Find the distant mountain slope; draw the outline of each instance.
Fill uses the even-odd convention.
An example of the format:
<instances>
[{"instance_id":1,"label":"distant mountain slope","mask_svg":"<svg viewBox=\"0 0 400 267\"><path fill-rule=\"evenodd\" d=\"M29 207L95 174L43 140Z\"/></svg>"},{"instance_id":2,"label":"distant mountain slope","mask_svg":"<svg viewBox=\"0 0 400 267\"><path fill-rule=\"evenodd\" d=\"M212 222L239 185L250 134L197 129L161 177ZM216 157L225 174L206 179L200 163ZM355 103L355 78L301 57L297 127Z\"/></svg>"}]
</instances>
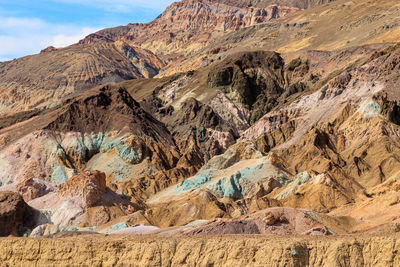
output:
<instances>
[{"instance_id":1,"label":"distant mountain slope","mask_svg":"<svg viewBox=\"0 0 400 267\"><path fill-rule=\"evenodd\" d=\"M95 42L113 42L117 40L123 40L129 43L141 46L152 51L163 58L168 61L186 54L191 51L195 51L201 48L216 38L221 36L225 33L235 31L241 28L272 20L273 19L285 16L298 10L297 6L303 7L308 6L299 2L292 3L288 1L284 1L282 6L276 1L257 1L254 5L250 5L245 1L238 1L188 0L174 3L167 8L158 18L151 22L146 24L131 24L124 26L102 30L90 35L79 42L89 44Z\"/></svg>"},{"instance_id":2,"label":"distant mountain slope","mask_svg":"<svg viewBox=\"0 0 400 267\"><path fill-rule=\"evenodd\" d=\"M153 77L164 64L152 53L143 49L127 45L121 42L111 44L74 45L61 49L46 49L39 54L5 62L0 65L0 114L11 113L27 110L57 105L63 98L104 83L120 82L124 80L145 77Z\"/></svg>"},{"instance_id":3,"label":"distant mountain slope","mask_svg":"<svg viewBox=\"0 0 400 267\"><path fill-rule=\"evenodd\" d=\"M220 37L229 32L284 16L299 9L294 7L266 6L264 2L257 3L255 7L248 7L242 3L203 0L187 0L170 5L155 21L145 24L130 24L126 26L106 29L90 35L75 45L61 49L50 48L43 50L40 54L21 58L0 64L0 115L20 112L57 105L62 99L101 84L117 82L124 80L153 77L170 62L178 58L184 58L189 52L199 50L216 38Z\"/></svg>"},{"instance_id":4,"label":"distant mountain slope","mask_svg":"<svg viewBox=\"0 0 400 267\"><path fill-rule=\"evenodd\" d=\"M318 5L320 5L335 1L336 0L211 0L212 2L225 3L223 4L235 5L241 7L260 7L262 8L267 7L271 5L284 6L297 8L302 9L306 9L314 7Z\"/></svg>"},{"instance_id":5,"label":"distant mountain slope","mask_svg":"<svg viewBox=\"0 0 400 267\"><path fill-rule=\"evenodd\" d=\"M395 42L400 41L400 5L397 1L389 0L372 1L364 0L357 1L340 0L321 6L317 6L311 9L293 13L285 17L265 23L244 28L234 32L228 33L221 37L216 39L203 49L189 55L184 59L174 62L164 69L162 76L167 75L185 70L196 69L200 66L204 66L239 51L249 51L262 49L286 53L301 50L331 50L368 44Z\"/></svg>"}]
</instances>

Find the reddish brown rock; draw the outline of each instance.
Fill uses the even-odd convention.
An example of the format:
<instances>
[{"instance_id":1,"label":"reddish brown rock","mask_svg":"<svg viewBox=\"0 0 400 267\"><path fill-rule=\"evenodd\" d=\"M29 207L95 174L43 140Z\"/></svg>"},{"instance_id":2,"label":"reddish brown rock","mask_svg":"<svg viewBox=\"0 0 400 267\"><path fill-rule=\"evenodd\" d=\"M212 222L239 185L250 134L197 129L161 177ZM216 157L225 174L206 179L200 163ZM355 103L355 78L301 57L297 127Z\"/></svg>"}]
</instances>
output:
<instances>
[{"instance_id":1,"label":"reddish brown rock","mask_svg":"<svg viewBox=\"0 0 400 267\"><path fill-rule=\"evenodd\" d=\"M11 192L0 192L0 236L7 236L11 235L18 236L19 227L24 225L25 223L28 207L21 196L17 193Z\"/></svg>"},{"instance_id":2,"label":"reddish brown rock","mask_svg":"<svg viewBox=\"0 0 400 267\"><path fill-rule=\"evenodd\" d=\"M59 193L62 197L67 198L75 198L77 197L82 200L83 205L89 207L95 205L99 201L101 197L106 191L106 177L105 173L98 171L85 171L74 176L65 183L59 186Z\"/></svg>"},{"instance_id":3,"label":"reddish brown rock","mask_svg":"<svg viewBox=\"0 0 400 267\"><path fill-rule=\"evenodd\" d=\"M57 51L57 47L56 49L54 46L50 46L40 51L40 53L44 53L49 52Z\"/></svg>"},{"instance_id":4,"label":"reddish brown rock","mask_svg":"<svg viewBox=\"0 0 400 267\"><path fill-rule=\"evenodd\" d=\"M44 181L31 178L28 178L21 182L17 185L17 190L19 194L23 197L24 201L28 202L29 201L40 197L45 195L50 192L54 191L55 188L50 185L46 184Z\"/></svg>"},{"instance_id":5,"label":"reddish brown rock","mask_svg":"<svg viewBox=\"0 0 400 267\"><path fill-rule=\"evenodd\" d=\"M279 223L286 223L288 222L285 216L283 215L278 211L273 211L271 212L267 212L263 220L267 225L273 225Z\"/></svg>"}]
</instances>

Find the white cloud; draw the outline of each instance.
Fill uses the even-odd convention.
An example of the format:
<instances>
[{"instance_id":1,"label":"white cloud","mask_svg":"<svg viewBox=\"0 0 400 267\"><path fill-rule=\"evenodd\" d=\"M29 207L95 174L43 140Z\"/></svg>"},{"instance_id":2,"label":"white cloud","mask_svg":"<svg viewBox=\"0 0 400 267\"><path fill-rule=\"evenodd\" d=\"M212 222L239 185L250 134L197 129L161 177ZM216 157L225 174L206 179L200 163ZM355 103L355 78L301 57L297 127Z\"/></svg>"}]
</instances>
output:
<instances>
[{"instance_id":1,"label":"white cloud","mask_svg":"<svg viewBox=\"0 0 400 267\"><path fill-rule=\"evenodd\" d=\"M87 6L91 6L97 8L121 12L130 12L134 8L146 8L158 11L161 11L165 9L165 7L174 2L179 2L179 0L86 0L84 1L80 0L55 0L53 1L68 3L78 4Z\"/></svg>"},{"instance_id":2,"label":"white cloud","mask_svg":"<svg viewBox=\"0 0 400 267\"><path fill-rule=\"evenodd\" d=\"M40 50L49 46L62 47L75 43L87 35L101 29L99 28L87 27L84 25L50 23L39 18L22 17L18 17L11 15L5 15L6 13L0 11L0 60L5 59L10 59L40 52ZM101 9L105 11L125 13L129 14L131 12L146 9L158 12L162 11L175 0L88 0L48 0L49 4L59 2L74 4L78 8L83 6L92 8Z\"/></svg>"},{"instance_id":3,"label":"white cloud","mask_svg":"<svg viewBox=\"0 0 400 267\"><path fill-rule=\"evenodd\" d=\"M7 59L40 52L40 50L49 46L62 47L75 43L87 35L98 30L98 28L84 27L73 25L52 24L36 18L26 18L0 17L0 58Z\"/></svg>"},{"instance_id":4,"label":"white cloud","mask_svg":"<svg viewBox=\"0 0 400 267\"><path fill-rule=\"evenodd\" d=\"M0 62L1 62L12 60L10 58L0 57Z\"/></svg>"},{"instance_id":5,"label":"white cloud","mask_svg":"<svg viewBox=\"0 0 400 267\"><path fill-rule=\"evenodd\" d=\"M84 27L79 29L76 33L76 34L69 35L63 34L57 34L57 35L53 37L53 40L52 45L55 47L64 47L69 45L75 43L91 33L92 33L100 29L97 29L88 27Z\"/></svg>"}]
</instances>

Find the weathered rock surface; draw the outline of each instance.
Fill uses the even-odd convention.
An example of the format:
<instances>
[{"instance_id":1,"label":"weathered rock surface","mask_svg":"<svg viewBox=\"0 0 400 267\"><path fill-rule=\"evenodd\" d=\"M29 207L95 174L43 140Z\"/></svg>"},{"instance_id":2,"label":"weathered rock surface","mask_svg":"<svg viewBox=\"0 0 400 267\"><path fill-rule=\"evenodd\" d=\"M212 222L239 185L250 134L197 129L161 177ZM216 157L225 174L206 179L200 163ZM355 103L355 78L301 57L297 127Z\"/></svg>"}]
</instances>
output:
<instances>
[{"instance_id":1,"label":"weathered rock surface","mask_svg":"<svg viewBox=\"0 0 400 267\"><path fill-rule=\"evenodd\" d=\"M17 185L16 189L21 196L23 197L24 201L29 202L29 201L42 196L46 195L46 194L56 190L55 186L42 180L38 179L28 178Z\"/></svg>"},{"instance_id":2,"label":"weathered rock surface","mask_svg":"<svg viewBox=\"0 0 400 267\"><path fill-rule=\"evenodd\" d=\"M329 233L327 228L312 217L312 213L306 211L287 208L271 208L234 219L225 220L221 218L184 233L190 235L210 235L233 234L267 234L290 235L299 235L303 234L310 235L328 235Z\"/></svg>"},{"instance_id":3,"label":"weathered rock surface","mask_svg":"<svg viewBox=\"0 0 400 267\"><path fill-rule=\"evenodd\" d=\"M91 255L93 264L123 264L131 255L138 262L148 265L213 265L253 263L257 265L398 265L396 251L400 220L399 176L400 170L400 97L399 92L400 46L380 41L397 39L399 6L388 0L370 1L329 1L280 1L286 8L271 1L188 0L171 5L159 18L148 24L134 24L101 31L84 39L81 43L64 49L47 48L39 55L0 64L0 86L5 85L3 104L5 117L0 117L0 190L19 191L30 206L40 211L35 218L36 227L30 236L58 237L84 233L121 234L149 234L152 242L109 237L111 245L95 239L83 252ZM261 236L259 241L245 236L255 234L304 235L293 243L285 239ZM339 237L343 234L383 234L394 235L395 239ZM69 263L68 253L79 253L76 247L61 249L56 258ZM76 59L66 75L62 61L70 59L67 52ZM28 252L18 250L3 261L18 257L22 261ZM93 88L94 84L147 77ZM50 63L44 67L48 77L35 72L45 61ZM30 263L45 264L46 257L35 256ZM54 68L60 76L60 83L53 84L54 73L48 68ZM192 239L177 239L177 235L203 235ZM227 243L230 234L236 234L235 245ZM124 253L125 244L138 251ZM21 75L27 68L30 72L25 82ZM93 244L104 250L99 257ZM288 15L292 10L315 7ZM162 70L161 78L150 78ZM42 246L27 240L25 245ZM335 235L322 238L307 235ZM165 234L171 239L159 241ZM207 236L224 234L224 238ZM10 113L11 108L22 112ZM261 243L265 237L270 244Z\"/></svg>"},{"instance_id":4,"label":"weathered rock surface","mask_svg":"<svg viewBox=\"0 0 400 267\"><path fill-rule=\"evenodd\" d=\"M62 197L67 199L78 198L82 199L84 206L88 207L92 206L98 202L103 194L105 194L106 190L106 177L105 173L98 171L85 171L74 176L69 179L66 183L59 185L58 192Z\"/></svg>"},{"instance_id":5,"label":"weathered rock surface","mask_svg":"<svg viewBox=\"0 0 400 267\"><path fill-rule=\"evenodd\" d=\"M199 51L169 65L160 75L164 76L179 72L196 69L229 56L240 51L253 51L259 49L289 53L304 50L311 50L316 53L345 48L353 49L365 45L387 45L391 42L398 42L400 34L400 29L397 23L398 17L398 9L394 5L393 0L382 0L371 2L367 0L352 2L342 0L294 13L277 20L248 27L221 36ZM353 15L349 16L349 12Z\"/></svg>"},{"instance_id":6,"label":"weathered rock surface","mask_svg":"<svg viewBox=\"0 0 400 267\"><path fill-rule=\"evenodd\" d=\"M77 265L88 266L99 265L108 266L123 265L144 266L198 265L237 266L341 266L399 266L400 258L398 251L400 247L398 234L390 236L372 236L364 237L356 236L334 237L283 237L261 236L254 237L246 236L202 237L172 237L108 236L75 236L57 239L14 239L10 238L0 239L0 260L4 265L25 266L34 263L38 265Z\"/></svg>"},{"instance_id":7,"label":"weathered rock surface","mask_svg":"<svg viewBox=\"0 0 400 267\"><path fill-rule=\"evenodd\" d=\"M229 98L242 105L250 111L250 124L256 121L275 106L276 106L280 97L285 91L285 80L283 74L284 66L284 62L278 53L259 51L258 52L237 54L218 64L213 65L209 73L207 82L209 87L216 87L227 95ZM287 93L284 97L288 97L291 93Z\"/></svg>"},{"instance_id":8,"label":"weathered rock surface","mask_svg":"<svg viewBox=\"0 0 400 267\"><path fill-rule=\"evenodd\" d=\"M146 24L131 24L114 28L105 29L90 35L79 42L85 44L111 42L122 40L130 44L138 45L149 50L158 55L167 61L177 58L191 51L197 51L216 38L228 32L236 31L241 28L264 22L287 15L299 9L290 5L275 5L271 6L264 3L250 6L232 1L187 0L174 3L165 10L158 18L151 22Z\"/></svg>"},{"instance_id":9,"label":"weathered rock surface","mask_svg":"<svg viewBox=\"0 0 400 267\"><path fill-rule=\"evenodd\" d=\"M0 192L0 236L8 236L10 235L19 236L22 232L20 228L31 224L30 219L31 212L23 199L19 194L12 192Z\"/></svg>"},{"instance_id":10,"label":"weathered rock surface","mask_svg":"<svg viewBox=\"0 0 400 267\"><path fill-rule=\"evenodd\" d=\"M155 55L144 49L133 47L123 43L114 44L73 45L68 47L6 62L0 65L0 86L2 90L0 112L2 116L24 111L36 111L56 106L68 97L102 84L106 83L119 82L124 80L145 77L154 77L163 64Z\"/></svg>"}]
</instances>

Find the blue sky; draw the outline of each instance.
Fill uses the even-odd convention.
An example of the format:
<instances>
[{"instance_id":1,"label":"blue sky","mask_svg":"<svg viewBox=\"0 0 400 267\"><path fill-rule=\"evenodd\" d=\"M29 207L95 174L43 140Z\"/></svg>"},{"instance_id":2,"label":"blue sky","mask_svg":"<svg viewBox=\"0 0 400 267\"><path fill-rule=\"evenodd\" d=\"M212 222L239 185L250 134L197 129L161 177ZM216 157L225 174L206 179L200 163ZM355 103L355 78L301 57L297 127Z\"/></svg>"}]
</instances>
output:
<instances>
[{"instance_id":1,"label":"blue sky","mask_svg":"<svg viewBox=\"0 0 400 267\"><path fill-rule=\"evenodd\" d=\"M156 18L173 0L86 0L0 0L0 61L4 61L23 56L40 52L40 50L48 46L62 47L76 42L91 33L103 28L138 22L148 22Z\"/></svg>"}]
</instances>

